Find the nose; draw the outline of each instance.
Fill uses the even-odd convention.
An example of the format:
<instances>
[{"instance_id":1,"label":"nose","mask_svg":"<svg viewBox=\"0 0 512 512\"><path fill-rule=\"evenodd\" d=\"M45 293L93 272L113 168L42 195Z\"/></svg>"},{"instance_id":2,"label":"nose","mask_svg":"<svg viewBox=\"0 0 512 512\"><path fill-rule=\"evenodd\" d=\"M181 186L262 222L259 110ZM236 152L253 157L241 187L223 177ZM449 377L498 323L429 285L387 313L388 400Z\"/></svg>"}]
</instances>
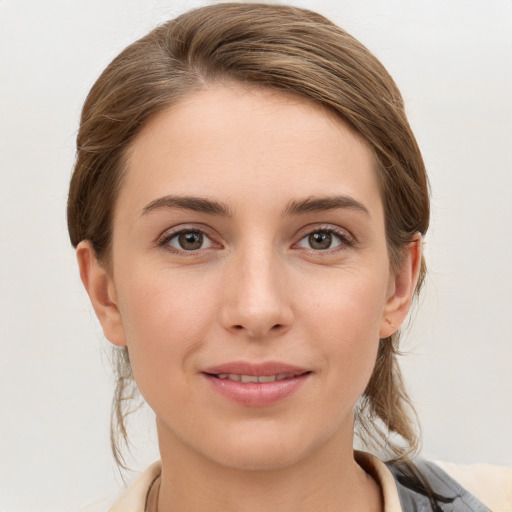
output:
<instances>
[{"instance_id":1,"label":"nose","mask_svg":"<svg viewBox=\"0 0 512 512\"><path fill-rule=\"evenodd\" d=\"M227 277L223 291L224 296L223 305L220 312L220 320L223 327L233 333L253 339L268 339L284 333L290 328L293 320L292 308L290 303L286 275L282 265L272 251L249 250L243 255L234 259L226 273Z\"/></svg>"}]
</instances>

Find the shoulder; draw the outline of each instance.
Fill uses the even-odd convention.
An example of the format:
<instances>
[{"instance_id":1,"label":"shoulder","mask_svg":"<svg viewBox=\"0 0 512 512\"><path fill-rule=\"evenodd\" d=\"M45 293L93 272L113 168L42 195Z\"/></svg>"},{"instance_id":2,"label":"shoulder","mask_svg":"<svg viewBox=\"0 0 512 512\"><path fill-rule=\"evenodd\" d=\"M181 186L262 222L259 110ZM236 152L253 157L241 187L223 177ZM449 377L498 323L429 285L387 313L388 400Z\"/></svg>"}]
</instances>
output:
<instances>
[{"instance_id":1,"label":"shoulder","mask_svg":"<svg viewBox=\"0 0 512 512\"><path fill-rule=\"evenodd\" d=\"M478 498L484 503L494 512L508 512L512 511L512 467L501 466L486 464L474 464L466 465L435 461L435 464L457 481L471 493Z\"/></svg>"},{"instance_id":2,"label":"shoulder","mask_svg":"<svg viewBox=\"0 0 512 512\"><path fill-rule=\"evenodd\" d=\"M412 465L389 464L388 468L394 475L402 506L404 510L421 510L428 505L429 500L425 493L418 489L416 476L419 475L430 487L439 506L439 511L454 512L510 512L512 508L512 469L482 464L467 466L440 462L436 463L422 459L415 459Z\"/></svg>"},{"instance_id":3,"label":"shoulder","mask_svg":"<svg viewBox=\"0 0 512 512\"><path fill-rule=\"evenodd\" d=\"M126 490L122 495L109 510L109 512L144 512L149 489L161 473L161 463L159 461L154 463L145 470Z\"/></svg>"}]
</instances>

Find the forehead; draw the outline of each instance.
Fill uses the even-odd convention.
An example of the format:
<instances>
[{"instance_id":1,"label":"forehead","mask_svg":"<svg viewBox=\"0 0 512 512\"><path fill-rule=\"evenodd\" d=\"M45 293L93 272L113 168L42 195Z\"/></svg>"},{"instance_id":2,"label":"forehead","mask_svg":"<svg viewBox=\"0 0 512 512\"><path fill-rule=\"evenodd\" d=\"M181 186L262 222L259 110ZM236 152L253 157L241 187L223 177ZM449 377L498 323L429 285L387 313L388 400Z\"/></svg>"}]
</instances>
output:
<instances>
[{"instance_id":1,"label":"forehead","mask_svg":"<svg viewBox=\"0 0 512 512\"><path fill-rule=\"evenodd\" d=\"M367 142L332 114L313 103L296 95L268 89L231 85L213 85L201 91L193 93L154 117L142 130L133 143L128 154L126 172L117 205L138 208L164 194L182 195L212 195L231 202L234 209L247 204L247 196L270 202L285 202L296 197L343 193L380 203L374 155Z\"/></svg>"}]
</instances>

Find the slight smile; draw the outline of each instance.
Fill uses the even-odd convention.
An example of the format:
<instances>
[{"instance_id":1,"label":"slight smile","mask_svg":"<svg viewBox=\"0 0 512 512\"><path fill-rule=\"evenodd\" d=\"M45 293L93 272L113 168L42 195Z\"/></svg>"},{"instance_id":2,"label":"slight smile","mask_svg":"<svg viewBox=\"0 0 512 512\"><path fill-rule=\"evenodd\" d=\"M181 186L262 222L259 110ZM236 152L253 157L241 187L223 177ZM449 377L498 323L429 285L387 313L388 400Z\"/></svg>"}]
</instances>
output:
<instances>
[{"instance_id":1,"label":"slight smile","mask_svg":"<svg viewBox=\"0 0 512 512\"><path fill-rule=\"evenodd\" d=\"M283 400L296 392L313 372L309 370L282 363L274 362L259 364L253 364L242 362L233 362L206 369L202 373L214 390L223 396L241 405L256 407L268 406Z\"/></svg>"}]
</instances>

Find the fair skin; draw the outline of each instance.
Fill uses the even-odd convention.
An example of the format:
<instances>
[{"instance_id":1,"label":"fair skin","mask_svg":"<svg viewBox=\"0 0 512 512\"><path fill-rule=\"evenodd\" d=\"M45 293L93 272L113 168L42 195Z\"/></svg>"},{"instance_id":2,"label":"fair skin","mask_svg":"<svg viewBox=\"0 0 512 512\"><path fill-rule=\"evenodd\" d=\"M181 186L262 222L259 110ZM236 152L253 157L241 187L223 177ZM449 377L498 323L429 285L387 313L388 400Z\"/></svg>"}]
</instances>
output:
<instances>
[{"instance_id":1,"label":"fair skin","mask_svg":"<svg viewBox=\"0 0 512 512\"><path fill-rule=\"evenodd\" d=\"M81 275L107 338L115 345L127 346L138 387L156 415L162 466L159 512L180 510L311 511L382 510L379 487L353 460L354 407L371 375L380 339L391 335L406 318L417 277L420 258L420 236L404 249L403 267L396 272L390 269L384 226L384 216L372 152L365 141L316 106L294 95L234 85L211 85L157 115L141 131L129 151L126 173L114 212L112 251L108 269L97 261L89 241L80 242L77 252ZM236 382L238 374L265 377L272 382ZM277 382L273 373L287 374Z\"/></svg>"}]
</instances>

